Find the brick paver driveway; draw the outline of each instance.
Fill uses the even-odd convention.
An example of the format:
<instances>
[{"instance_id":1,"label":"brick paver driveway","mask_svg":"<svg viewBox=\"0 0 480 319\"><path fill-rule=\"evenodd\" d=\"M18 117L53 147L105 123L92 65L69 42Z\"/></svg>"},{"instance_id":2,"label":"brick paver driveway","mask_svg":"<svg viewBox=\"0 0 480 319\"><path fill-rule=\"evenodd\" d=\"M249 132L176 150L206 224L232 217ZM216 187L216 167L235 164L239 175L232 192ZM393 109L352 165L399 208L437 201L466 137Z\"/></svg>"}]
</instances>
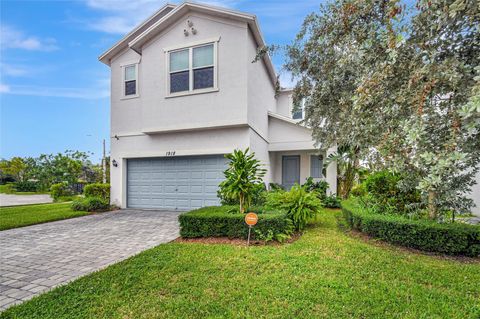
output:
<instances>
[{"instance_id":1,"label":"brick paver driveway","mask_svg":"<svg viewBox=\"0 0 480 319\"><path fill-rule=\"evenodd\" d=\"M179 233L177 218L179 213L175 212L155 211L123 210L112 212L8 230L0 232L0 309L4 309L14 304L19 303L47 290L127 258L153 246L170 241L178 237Z\"/></svg>"}]
</instances>

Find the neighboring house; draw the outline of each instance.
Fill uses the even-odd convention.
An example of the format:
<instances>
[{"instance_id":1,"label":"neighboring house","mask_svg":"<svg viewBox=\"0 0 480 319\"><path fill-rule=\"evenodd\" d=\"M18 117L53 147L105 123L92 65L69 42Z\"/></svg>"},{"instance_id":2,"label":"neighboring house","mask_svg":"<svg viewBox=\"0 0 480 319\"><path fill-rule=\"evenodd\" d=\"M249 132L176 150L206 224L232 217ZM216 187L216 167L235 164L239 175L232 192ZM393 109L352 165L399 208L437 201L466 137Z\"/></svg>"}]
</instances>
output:
<instances>
[{"instance_id":1,"label":"neighboring house","mask_svg":"<svg viewBox=\"0 0 480 319\"><path fill-rule=\"evenodd\" d=\"M336 164L330 164L323 177L322 161L328 151L315 146L310 130L298 124L303 115L299 112L292 114L292 90L275 91L277 77L269 56L252 64L258 48L265 46L256 17L250 14L199 4L186 2L180 5L166 5L98 58L111 68L111 202L121 207L184 210L218 203L217 190L227 163L223 155L237 149L250 148L268 171L264 181L278 183L289 187L296 183L302 183L310 176L328 181L333 193L336 188Z\"/></svg>"}]
</instances>

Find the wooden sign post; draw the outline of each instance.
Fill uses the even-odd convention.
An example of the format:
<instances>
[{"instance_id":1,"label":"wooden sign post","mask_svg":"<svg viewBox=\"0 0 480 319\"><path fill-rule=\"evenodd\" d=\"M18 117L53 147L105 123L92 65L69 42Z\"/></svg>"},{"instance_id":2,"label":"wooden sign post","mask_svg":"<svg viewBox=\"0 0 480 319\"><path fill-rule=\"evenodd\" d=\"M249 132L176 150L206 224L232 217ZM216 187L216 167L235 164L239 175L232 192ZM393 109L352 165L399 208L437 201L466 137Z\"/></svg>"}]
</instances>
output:
<instances>
[{"instance_id":1,"label":"wooden sign post","mask_svg":"<svg viewBox=\"0 0 480 319\"><path fill-rule=\"evenodd\" d=\"M251 234L251 228L255 225L256 225L258 221L258 217L256 213L251 212L245 215L245 222L249 227L247 243L247 247L249 245Z\"/></svg>"}]
</instances>

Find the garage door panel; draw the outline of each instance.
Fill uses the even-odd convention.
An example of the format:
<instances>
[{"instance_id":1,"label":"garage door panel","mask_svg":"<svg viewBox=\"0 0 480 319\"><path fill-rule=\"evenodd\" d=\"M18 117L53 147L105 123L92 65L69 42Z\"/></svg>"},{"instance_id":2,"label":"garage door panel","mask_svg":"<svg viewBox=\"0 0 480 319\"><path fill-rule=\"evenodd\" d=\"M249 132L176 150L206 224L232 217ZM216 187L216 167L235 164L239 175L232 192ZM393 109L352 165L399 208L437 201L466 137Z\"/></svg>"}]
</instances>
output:
<instances>
[{"instance_id":1,"label":"garage door panel","mask_svg":"<svg viewBox=\"0 0 480 319\"><path fill-rule=\"evenodd\" d=\"M219 154L211 156L183 157L143 159L129 159L127 165L127 206L134 208L151 208L181 210L188 210L210 205L219 205L217 194L218 186L223 179L223 173L229 161Z\"/></svg>"}]
</instances>

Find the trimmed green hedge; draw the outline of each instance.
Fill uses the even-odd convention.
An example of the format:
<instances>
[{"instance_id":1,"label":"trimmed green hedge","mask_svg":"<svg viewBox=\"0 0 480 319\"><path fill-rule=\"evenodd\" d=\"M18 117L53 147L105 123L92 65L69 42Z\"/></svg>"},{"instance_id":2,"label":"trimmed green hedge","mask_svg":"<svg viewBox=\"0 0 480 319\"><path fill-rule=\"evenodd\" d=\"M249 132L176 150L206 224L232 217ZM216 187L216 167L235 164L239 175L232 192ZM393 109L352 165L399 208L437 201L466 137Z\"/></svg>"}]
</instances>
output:
<instances>
[{"instance_id":1,"label":"trimmed green hedge","mask_svg":"<svg viewBox=\"0 0 480 319\"><path fill-rule=\"evenodd\" d=\"M179 216L180 228L180 235L185 238L209 237L248 238L248 227L244 221L245 214L238 213L238 208L230 206L213 206L211 207L206 207L184 213ZM271 231L275 234L288 234L292 227L291 221L286 218L285 214L281 213L265 212L261 209L254 209L258 215L259 219L257 224L251 229L265 234ZM254 239L256 231L252 231L251 235Z\"/></svg>"},{"instance_id":2,"label":"trimmed green hedge","mask_svg":"<svg viewBox=\"0 0 480 319\"><path fill-rule=\"evenodd\" d=\"M343 214L348 224L351 228L391 243L431 252L437 252L450 255L463 255L473 257L480 256L480 227L466 224L441 224L426 220L412 220L404 218L400 216L382 215L370 213L360 206L353 200L349 200L342 203L342 208Z\"/></svg>"}]
</instances>

